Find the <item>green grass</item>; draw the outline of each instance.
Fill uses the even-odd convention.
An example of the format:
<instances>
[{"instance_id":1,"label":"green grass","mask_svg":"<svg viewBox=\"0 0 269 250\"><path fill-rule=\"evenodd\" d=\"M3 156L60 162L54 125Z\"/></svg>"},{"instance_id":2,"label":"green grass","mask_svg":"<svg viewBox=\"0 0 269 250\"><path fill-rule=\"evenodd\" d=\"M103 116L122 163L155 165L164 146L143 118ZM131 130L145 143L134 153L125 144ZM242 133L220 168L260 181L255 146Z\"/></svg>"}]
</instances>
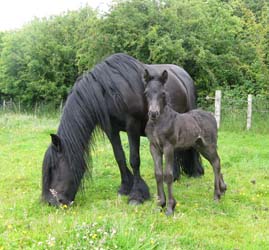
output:
<instances>
[{"instance_id":1,"label":"green grass","mask_svg":"<svg viewBox=\"0 0 269 250\"><path fill-rule=\"evenodd\" d=\"M99 141L93 158L94 162L93 179L85 181L85 191L78 193L74 205L67 209L50 207L40 202L41 184L41 167L44 153L50 141L49 133L55 132L58 125L58 118L38 118L29 115L7 114L0 113L0 250L7 249L147 249L245 249L268 249L269 241L269 133L237 132L221 130L219 134L219 153L221 157L224 177L228 187L227 193L219 203L213 202L213 173L208 163L204 161L206 176L197 179L182 177L180 181L175 183L174 191L178 204L174 216L167 217L156 209L156 190L151 157L148 148L148 141L143 137L141 144L141 173L150 187L152 199L137 207L127 205L127 197L119 197L116 192L120 182L119 172L113 156L111 147L107 141ZM128 146L125 134L121 134L124 146L127 151Z\"/></svg>"}]
</instances>

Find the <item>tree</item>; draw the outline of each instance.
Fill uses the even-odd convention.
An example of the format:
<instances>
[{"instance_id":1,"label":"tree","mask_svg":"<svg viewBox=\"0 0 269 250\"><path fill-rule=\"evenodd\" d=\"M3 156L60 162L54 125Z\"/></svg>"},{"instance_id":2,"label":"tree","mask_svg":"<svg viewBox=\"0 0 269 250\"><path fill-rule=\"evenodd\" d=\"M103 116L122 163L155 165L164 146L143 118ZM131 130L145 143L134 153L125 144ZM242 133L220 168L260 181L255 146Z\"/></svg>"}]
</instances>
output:
<instances>
[{"instance_id":1,"label":"tree","mask_svg":"<svg viewBox=\"0 0 269 250\"><path fill-rule=\"evenodd\" d=\"M87 27L82 25L86 14L88 21L92 18L96 18L95 12L88 8L86 8L80 11L69 12L59 16L52 17L48 19L36 19L18 31L9 33L5 37L3 44L3 50L1 54L0 77L1 88L6 95L14 99L19 99L22 103L34 105L37 102L51 102L58 103L67 96L69 91L79 74L77 63L78 60L77 55L78 48L81 44L81 35L86 36L82 29Z\"/></svg>"},{"instance_id":2,"label":"tree","mask_svg":"<svg viewBox=\"0 0 269 250\"><path fill-rule=\"evenodd\" d=\"M267 0L256 1L252 0L148 0L116 0L108 13L102 15L87 6L79 10L66 13L46 19L37 19L17 31L0 33L0 95L17 99L26 104L32 105L36 102L51 102L58 103L66 97L76 78L80 74L90 69L108 55L119 52L125 52L146 63L173 63L181 66L187 70L194 79L201 97L209 94L217 88L232 89L237 96L243 93L264 94L269 94L269 5Z\"/></svg>"}]
</instances>

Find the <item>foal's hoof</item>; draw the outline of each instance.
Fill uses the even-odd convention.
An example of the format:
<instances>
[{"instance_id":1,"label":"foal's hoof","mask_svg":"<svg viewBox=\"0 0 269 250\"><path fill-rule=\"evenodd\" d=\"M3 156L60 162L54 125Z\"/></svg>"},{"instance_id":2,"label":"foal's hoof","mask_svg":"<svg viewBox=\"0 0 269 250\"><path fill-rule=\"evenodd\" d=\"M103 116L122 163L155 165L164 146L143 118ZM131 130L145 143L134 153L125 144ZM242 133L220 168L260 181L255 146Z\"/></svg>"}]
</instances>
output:
<instances>
[{"instance_id":1,"label":"foal's hoof","mask_svg":"<svg viewBox=\"0 0 269 250\"><path fill-rule=\"evenodd\" d=\"M214 201L218 203L220 201L221 195L222 194L215 194L214 197Z\"/></svg>"},{"instance_id":2,"label":"foal's hoof","mask_svg":"<svg viewBox=\"0 0 269 250\"><path fill-rule=\"evenodd\" d=\"M175 213L174 212L173 210L168 208L166 212L166 216L171 216Z\"/></svg>"},{"instance_id":3,"label":"foal's hoof","mask_svg":"<svg viewBox=\"0 0 269 250\"><path fill-rule=\"evenodd\" d=\"M164 213L164 208L163 208L159 206L157 206L154 211L161 213Z\"/></svg>"},{"instance_id":4,"label":"foal's hoof","mask_svg":"<svg viewBox=\"0 0 269 250\"><path fill-rule=\"evenodd\" d=\"M164 201L159 201L158 200L157 205L163 209L166 207L166 202Z\"/></svg>"},{"instance_id":5,"label":"foal's hoof","mask_svg":"<svg viewBox=\"0 0 269 250\"><path fill-rule=\"evenodd\" d=\"M220 185L220 190L223 195L225 193L227 189L227 185L224 183Z\"/></svg>"},{"instance_id":6,"label":"foal's hoof","mask_svg":"<svg viewBox=\"0 0 269 250\"><path fill-rule=\"evenodd\" d=\"M135 200L131 199L133 200L129 200L129 205L136 206L140 205L143 203L140 201Z\"/></svg>"}]
</instances>

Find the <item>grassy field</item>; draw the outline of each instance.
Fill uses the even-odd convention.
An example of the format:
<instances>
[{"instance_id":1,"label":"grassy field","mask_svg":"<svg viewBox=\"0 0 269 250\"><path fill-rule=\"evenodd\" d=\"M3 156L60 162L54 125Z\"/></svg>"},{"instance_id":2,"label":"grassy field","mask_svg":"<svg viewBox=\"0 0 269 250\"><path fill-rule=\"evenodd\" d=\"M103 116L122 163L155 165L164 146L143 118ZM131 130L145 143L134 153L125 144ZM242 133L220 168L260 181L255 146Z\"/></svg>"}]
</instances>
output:
<instances>
[{"instance_id":1,"label":"grassy field","mask_svg":"<svg viewBox=\"0 0 269 250\"><path fill-rule=\"evenodd\" d=\"M156 192L152 161L148 148L148 143L146 139L142 138L141 155L141 172L150 187L152 199L140 206L135 207L127 205L127 197L119 197L116 192L120 181L119 172L114 159L110 145L105 141L100 141L94 154L93 179L85 181L85 191L78 194L73 207L67 209L51 207L40 202L41 184L41 166L44 153L50 141L49 133L55 132L58 124L58 118L37 118L28 115L8 114L1 113L0 119L0 250L13 249L143 249L204 249L208 250L227 249L268 249L269 237L269 133L219 131L219 151L221 158L224 177L228 187L227 193L219 203L213 202L213 175L211 167L205 160L205 176L197 179L182 177L174 186L175 193L178 203L174 216L167 217L156 209ZM126 138L122 133L125 150L129 149Z\"/></svg>"}]
</instances>

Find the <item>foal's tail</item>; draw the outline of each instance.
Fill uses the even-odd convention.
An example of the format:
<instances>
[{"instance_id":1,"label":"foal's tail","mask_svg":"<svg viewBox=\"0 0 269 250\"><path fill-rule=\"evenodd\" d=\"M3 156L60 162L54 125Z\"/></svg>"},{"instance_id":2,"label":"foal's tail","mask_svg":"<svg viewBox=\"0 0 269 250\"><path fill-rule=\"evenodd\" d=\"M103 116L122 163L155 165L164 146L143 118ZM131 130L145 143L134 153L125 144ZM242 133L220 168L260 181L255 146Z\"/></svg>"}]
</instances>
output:
<instances>
[{"instance_id":1,"label":"foal's tail","mask_svg":"<svg viewBox=\"0 0 269 250\"><path fill-rule=\"evenodd\" d=\"M178 180L180 177L181 172L183 172L187 175L191 177L198 177L204 175L204 170L201 163L201 158L199 153L193 148L191 148L191 149L183 151L177 150L175 150L174 155L174 164L173 168L174 180Z\"/></svg>"}]
</instances>

